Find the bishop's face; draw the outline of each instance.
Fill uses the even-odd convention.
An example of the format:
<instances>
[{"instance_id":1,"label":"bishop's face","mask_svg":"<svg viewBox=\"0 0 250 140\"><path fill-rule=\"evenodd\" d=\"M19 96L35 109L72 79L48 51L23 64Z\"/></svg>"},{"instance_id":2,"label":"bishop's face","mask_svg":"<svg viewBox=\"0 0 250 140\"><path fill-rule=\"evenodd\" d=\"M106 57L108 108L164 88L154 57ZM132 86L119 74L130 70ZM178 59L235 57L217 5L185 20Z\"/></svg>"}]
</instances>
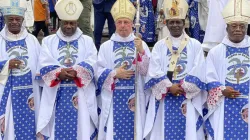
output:
<instances>
[{"instance_id":1,"label":"bishop's face","mask_svg":"<svg viewBox=\"0 0 250 140\"><path fill-rule=\"evenodd\" d=\"M115 21L116 29L116 33L117 33L122 37L128 37L132 31L133 23L130 19L126 18L120 18Z\"/></svg>"},{"instance_id":2,"label":"bishop's face","mask_svg":"<svg viewBox=\"0 0 250 140\"><path fill-rule=\"evenodd\" d=\"M171 35L174 37L180 37L182 35L185 23L185 21L181 19L170 19L166 21L166 26L167 26L169 30Z\"/></svg>"},{"instance_id":3,"label":"bishop's face","mask_svg":"<svg viewBox=\"0 0 250 140\"><path fill-rule=\"evenodd\" d=\"M72 36L76 31L78 24L78 22L76 21L62 21L61 24L61 29L64 35L68 36Z\"/></svg>"},{"instance_id":4,"label":"bishop's face","mask_svg":"<svg viewBox=\"0 0 250 140\"><path fill-rule=\"evenodd\" d=\"M9 31L10 32L14 34L16 34L20 33L23 21L24 20L23 17L14 15L9 15L11 16L5 16L5 22L7 27Z\"/></svg>"},{"instance_id":5,"label":"bishop's face","mask_svg":"<svg viewBox=\"0 0 250 140\"><path fill-rule=\"evenodd\" d=\"M240 43L244 38L246 34L247 29L247 25L243 23L236 22L236 23L227 24L227 28L226 28L228 35L229 40L233 42L234 43Z\"/></svg>"}]
</instances>

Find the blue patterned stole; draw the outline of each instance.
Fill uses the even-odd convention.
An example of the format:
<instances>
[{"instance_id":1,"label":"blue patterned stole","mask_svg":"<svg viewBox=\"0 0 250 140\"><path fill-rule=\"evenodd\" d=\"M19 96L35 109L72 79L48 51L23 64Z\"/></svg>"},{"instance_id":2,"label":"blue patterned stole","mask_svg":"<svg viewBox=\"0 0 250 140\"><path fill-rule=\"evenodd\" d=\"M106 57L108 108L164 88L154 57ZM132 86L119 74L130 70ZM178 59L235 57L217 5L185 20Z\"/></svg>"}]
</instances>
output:
<instances>
[{"instance_id":1,"label":"blue patterned stole","mask_svg":"<svg viewBox=\"0 0 250 140\"><path fill-rule=\"evenodd\" d=\"M246 48L239 48L231 47L227 46L226 56L228 63L229 66L227 68L226 86L230 86L239 91L242 95L241 97L233 99L229 98L225 98L224 109L224 139L228 140L231 139L236 139L247 140L248 138L248 111L249 77L249 54L248 47Z\"/></svg>"},{"instance_id":2,"label":"blue patterned stole","mask_svg":"<svg viewBox=\"0 0 250 140\"><path fill-rule=\"evenodd\" d=\"M186 119L185 114L186 116L187 107L186 100L185 96L174 96L170 93L168 93L164 100L164 127L164 133L165 131L164 139L167 140L173 139L184 140L185 138L185 133ZM181 81L187 74L186 70L187 64L187 48L184 48L183 51L182 51L178 61L177 60L176 68L179 67L180 69L176 77L176 80L173 80L172 83L180 83L180 79ZM167 55L169 55L170 57L168 58L172 58L170 53L169 50ZM173 50L179 50L175 47L173 47Z\"/></svg>"},{"instance_id":3,"label":"blue patterned stole","mask_svg":"<svg viewBox=\"0 0 250 140\"><path fill-rule=\"evenodd\" d=\"M127 80L122 79L118 79L118 81L115 85L115 88L113 92L113 116L114 120L113 125L114 140L127 139L133 139L134 135L134 121L135 97L134 92L135 94L134 86L135 80L134 82L135 78L134 75L131 79ZM116 66L114 67L116 68L120 67L122 64L127 63L127 69L133 70L134 52L135 54L134 42L132 41L130 42L123 43L119 42L114 42L113 52L115 53L115 60L114 62Z\"/></svg>"},{"instance_id":4,"label":"blue patterned stole","mask_svg":"<svg viewBox=\"0 0 250 140\"><path fill-rule=\"evenodd\" d=\"M78 102L77 87L74 82L75 81L61 81L61 83L57 93L56 101L55 120L55 139L64 139L77 140L77 130L78 110L77 112L78 106ZM70 67L76 64L77 55L78 51L78 40L75 40L71 42L66 42L60 39L59 42L58 50L59 52L59 56L58 60L60 64L66 66L66 67Z\"/></svg>"},{"instance_id":5,"label":"blue patterned stole","mask_svg":"<svg viewBox=\"0 0 250 140\"><path fill-rule=\"evenodd\" d=\"M1 101L0 110L0 116L5 114L6 112L6 107L8 98L10 93L11 93L11 98L13 115L14 127L15 138L19 140L35 140L36 138L35 122L34 101L34 97L30 95L33 93L32 78L32 74L30 69L28 66L28 59L29 59L27 46L26 45L25 39L17 41L6 41L6 51L8 54L10 59L16 58L22 61L22 68L18 69L12 69L8 78L8 80L4 89L4 93Z\"/></svg>"},{"instance_id":6,"label":"blue patterned stole","mask_svg":"<svg viewBox=\"0 0 250 140\"><path fill-rule=\"evenodd\" d=\"M164 124L165 128L164 133L165 131L164 140L170 140L174 139L179 140L183 140L185 139L185 135L186 117L187 105L186 103L185 96L174 96L170 93L168 93L164 100ZM173 83L179 83L179 81L173 81Z\"/></svg>"},{"instance_id":7,"label":"blue patterned stole","mask_svg":"<svg viewBox=\"0 0 250 140\"><path fill-rule=\"evenodd\" d=\"M74 82L73 81L65 82L67 81L62 81L59 89L57 95L56 101L55 120L55 139L66 139L77 140L77 130L78 110L77 112L78 106L78 101L77 88Z\"/></svg>"}]
</instances>

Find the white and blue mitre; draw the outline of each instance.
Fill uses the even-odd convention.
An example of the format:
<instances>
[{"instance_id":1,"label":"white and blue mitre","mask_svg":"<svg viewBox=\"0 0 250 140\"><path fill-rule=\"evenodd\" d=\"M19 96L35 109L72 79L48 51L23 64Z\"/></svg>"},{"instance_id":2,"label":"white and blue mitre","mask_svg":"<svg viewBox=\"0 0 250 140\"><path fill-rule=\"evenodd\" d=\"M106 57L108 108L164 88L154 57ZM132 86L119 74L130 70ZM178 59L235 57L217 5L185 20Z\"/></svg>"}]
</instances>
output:
<instances>
[{"instance_id":1,"label":"white and blue mitre","mask_svg":"<svg viewBox=\"0 0 250 140\"><path fill-rule=\"evenodd\" d=\"M1 11L4 16L13 15L20 16L24 17L26 9L26 0L0 0L0 4L2 8L1 7Z\"/></svg>"}]
</instances>

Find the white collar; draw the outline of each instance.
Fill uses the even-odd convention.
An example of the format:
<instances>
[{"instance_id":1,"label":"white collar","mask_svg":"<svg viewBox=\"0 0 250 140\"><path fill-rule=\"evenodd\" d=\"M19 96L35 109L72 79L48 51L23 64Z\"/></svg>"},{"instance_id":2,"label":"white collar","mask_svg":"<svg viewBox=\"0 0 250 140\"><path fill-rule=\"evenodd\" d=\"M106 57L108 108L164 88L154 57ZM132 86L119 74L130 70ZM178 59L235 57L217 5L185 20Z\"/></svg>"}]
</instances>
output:
<instances>
[{"instance_id":1,"label":"white collar","mask_svg":"<svg viewBox=\"0 0 250 140\"><path fill-rule=\"evenodd\" d=\"M118 33L114 33L111 37L110 40L118 42L129 42L134 40L135 39L135 35L132 33L127 37L121 37Z\"/></svg>"},{"instance_id":2,"label":"white collar","mask_svg":"<svg viewBox=\"0 0 250 140\"><path fill-rule=\"evenodd\" d=\"M83 34L81 30L77 27L76 31L72 36L68 36L64 35L60 27L59 29L56 33L58 37L64 41L68 42L79 39L82 34Z\"/></svg>"},{"instance_id":3,"label":"white collar","mask_svg":"<svg viewBox=\"0 0 250 140\"><path fill-rule=\"evenodd\" d=\"M28 33L25 27L23 26L22 25L20 33L16 34L14 34L10 32L9 31L6 25L5 26L0 33L0 34L5 40L12 41L16 41L21 40L27 37Z\"/></svg>"},{"instance_id":4,"label":"white collar","mask_svg":"<svg viewBox=\"0 0 250 140\"><path fill-rule=\"evenodd\" d=\"M181 41L183 39L184 35L184 33L182 33L181 36L177 37L174 37L170 34L169 36L172 41L173 42L177 41Z\"/></svg>"},{"instance_id":5,"label":"white collar","mask_svg":"<svg viewBox=\"0 0 250 140\"><path fill-rule=\"evenodd\" d=\"M231 47L241 48L250 47L250 38L246 35L244 39L239 43L233 43L233 42L229 40L228 36L224 37L223 41L222 42L222 43L227 45Z\"/></svg>"},{"instance_id":6,"label":"white collar","mask_svg":"<svg viewBox=\"0 0 250 140\"><path fill-rule=\"evenodd\" d=\"M181 35L182 36L177 37L173 37L170 33L168 39L169 37L171 41L173 46L177 48L179 48L182 40L183 40L186 34L185 33L184 31Z\"/></svg>"}]
</instances>

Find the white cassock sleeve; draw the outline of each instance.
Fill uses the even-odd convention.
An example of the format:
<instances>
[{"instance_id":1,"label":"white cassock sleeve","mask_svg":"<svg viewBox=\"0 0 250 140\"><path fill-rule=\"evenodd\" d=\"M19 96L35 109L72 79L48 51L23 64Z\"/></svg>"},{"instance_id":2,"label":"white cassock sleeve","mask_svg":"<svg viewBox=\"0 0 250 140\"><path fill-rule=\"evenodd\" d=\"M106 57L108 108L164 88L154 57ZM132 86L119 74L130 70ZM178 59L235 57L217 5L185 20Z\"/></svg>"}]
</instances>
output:
<instances>
[{"instance_id":1,"label":"white cassock sleeve","mask_svg":"<svg viewBox=\"0 0 250 140\"><path fill-rule=\"evenodd\" d=\"M223 83L220 82L220 80L216 67L216 62L214 61L218 61L220 60L215 60L216 57L212 50L211 52L209 52L207 57L206 60L206 73L207 89L209 94L208 95L207 101L208 109L210 110L215 108L217 104L218 104L223 100L222 96L223 97L222 93L223 87Z\"/></svg>"},{"instance_id":2,"label":"white cassock sleeve","mask_svg":"<svg viewBox=\"0 0 250 140\"><path fill-rule=\"evenodd\" d=\"M205 60L203 51L200 43L195 43L193 44L195 48L195 49L194 53L195 57L192 68L190 72L188 72L188 74L184 79L183 84L182 82L182 87L184 90L186 94L186 98L191 99L193 98L203 90L204 91L206 91L205 73L206 70L205 65Z\"/></svg>"}]
</instances>

